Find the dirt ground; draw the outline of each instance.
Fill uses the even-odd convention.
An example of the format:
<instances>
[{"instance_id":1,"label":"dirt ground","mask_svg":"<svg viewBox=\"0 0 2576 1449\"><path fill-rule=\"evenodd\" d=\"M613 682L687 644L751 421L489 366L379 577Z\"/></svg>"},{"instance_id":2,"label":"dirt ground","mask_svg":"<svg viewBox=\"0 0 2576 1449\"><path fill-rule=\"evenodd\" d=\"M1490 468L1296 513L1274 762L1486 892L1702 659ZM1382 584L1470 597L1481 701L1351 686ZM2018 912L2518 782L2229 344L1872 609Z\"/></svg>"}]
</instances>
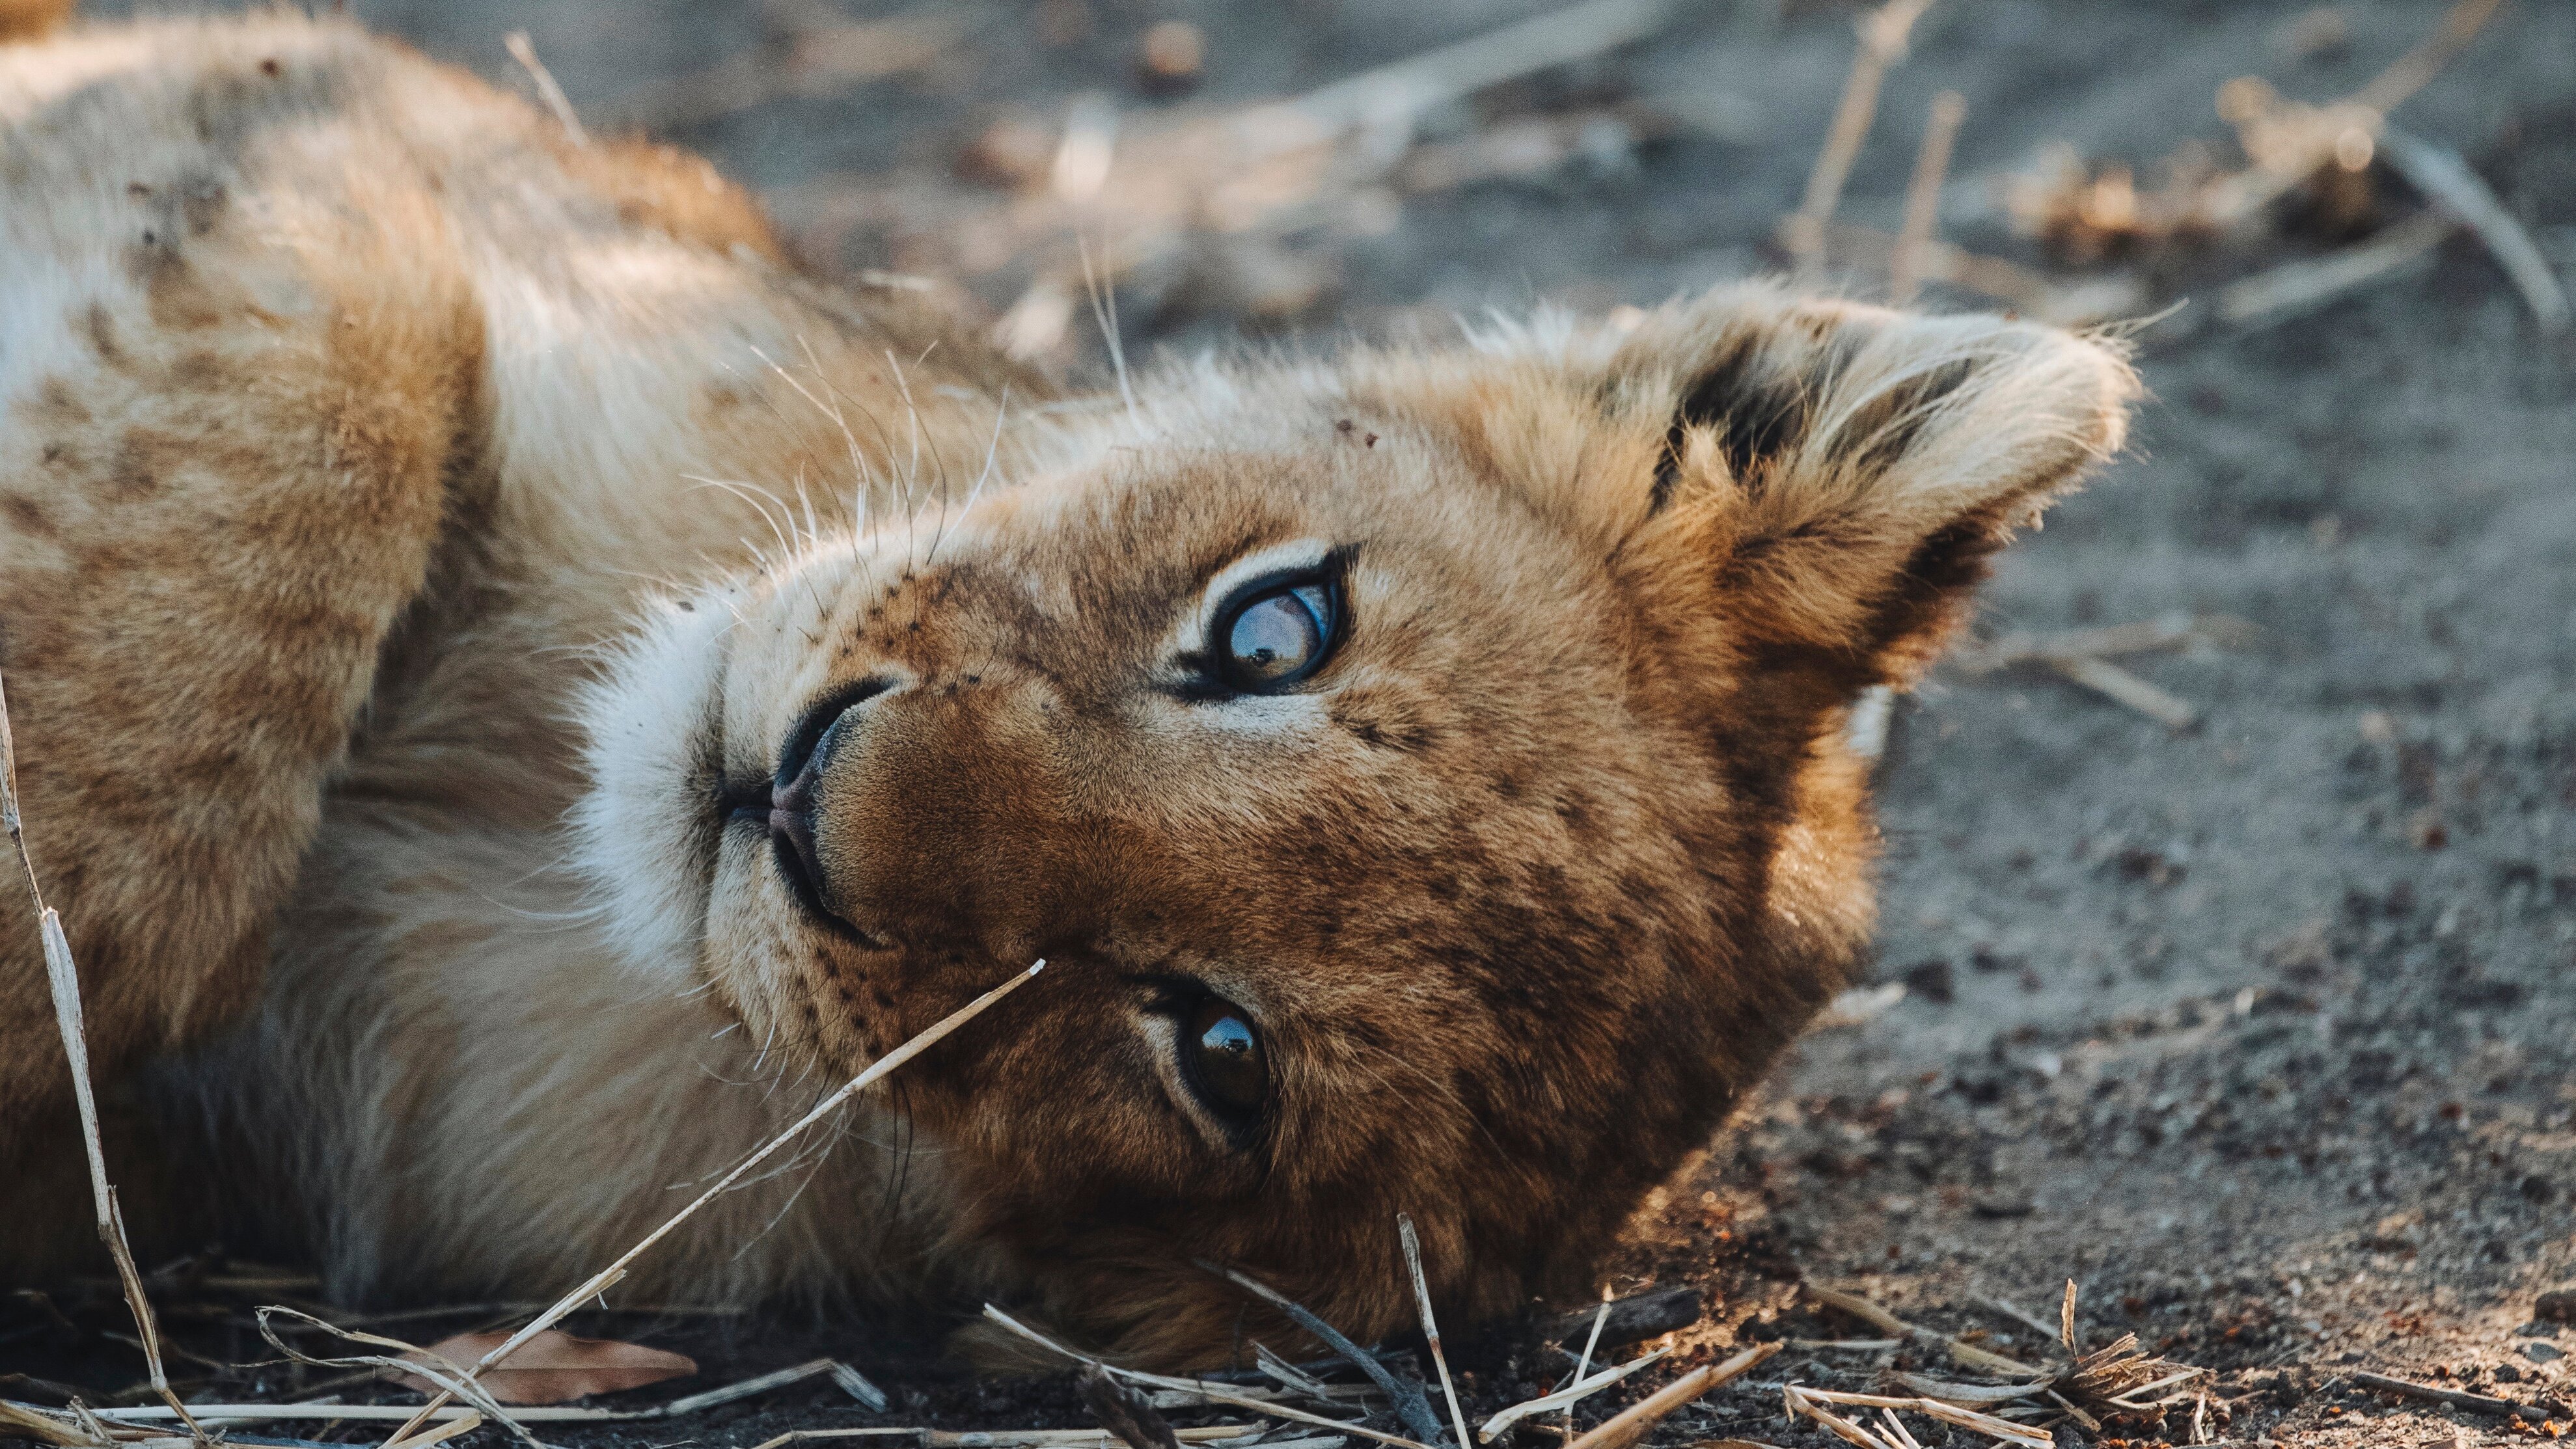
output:
<instances>
[{"instance_id":1,"label":"dirt ground","mask_svg":"<svg viewBox=\"0 0 2576 1449\"><path fill-rule=\"evenodd\" d=\"M1985 598L1982 632L2054 631L2195 613L2245 621L2230 641L2125 662L2205 716L2178 733L2044 670L1948 671L1899 707L1879 779L1887 842L1879 981L1785 1060L1740 1130L1662 1197L1612 1259L1614 1287L1698 1284L1714 1305L1678 1360L1758 1337L1800 1344L1662 1425L1654 1442L1834 1443L1780 1416L1781 1383L1864 1388L1890 1360L1945 1373L1938 1353L1806 1347L1877 1332L1801 1301L1800 1280L1851 1286L1912 1320L2035 1359L2047 1346L1981 1302L1998 1296L2049 1316L2072 1277L2087 1347L2123 1334L2216 1373L2207 1435L2304 1445L2454 1445L2562 1432L2357 1391L2356 1370L2564 1407L2576 1327L2536 1319L2535 1296L2576 1278L2576 348L2540 336L2520 296L2473 239L2317 311L2235 327L2214 320L2215 284L2342 241L2314 226L2161 273L2152 304L2189 303L2139 336L2151 390L2131 455L2008 556ZM1133 134L1332 81L1531 14L1527 3L1144 0L934 6L898 15L926 56L888 76L712 108L672 82L734 57L773 58L825 0L354 0L360 17L521 89L501 35L521 26L583 116L639 117L757 187L816 266L925 275L983 316L1002 316L1070 238L1011 239L1013 142L1051 147L1076 95L1098 92ZM1425 114L1411 166L1473 162L1472 141L1537 117L1562 154L1445 185L1434 167L1245 245L1196 249L1122 283L1124 344L1136 356L1259 332L1301 347L1548 300L1593 313L1779 267L1773 227L1798 201L1854 48L1851 6L1676 3L1646 39ZM2077 279L2006 225L1990 185L2055 141L2146 168L2187 140L2230 143L2211 98L2239 74L2317 102L2348 94L2436 25L2445 7L2420 0L2311 5L2203 0L1938 0L1890 80L1840 214L1893 231L1930 97L1948 87L1967 100L1942 226L1959 245ZM684 1421L557 1434L563 1443L752 1444L787 1429L929 1422L960 1429L1089 1423L1066 1382L974 1383L885 1326L594 1320L591 1328L691 1347L711 1382L830 1354L894 1390L891 1412L872 1416L822 1379ZM2576 273L2576 4L2518 0L2396 118L2467 156L2565 277ZM16 1305L0 1315L0 1369L131 1379L137 1365ZM1206 42L1194 91L1149 95L1137 62L1149 26L1179 18ZM1477 1349L1471 1394L1490 1410L1564 1370L1544 1350ZM2057 1436L2060 1443L2186 1440L2188 1413ZM1040 355L1096 376L1098 339L1077 326ZM1661 1366L1584 1407L1587 1425L1660 1383ZM2347 233L2419 205L2392 183ZM254 1356L237 1329L197 1340L212 1357ZM1993 305L1936 287L1933 305Z\"/></svg>"}]
</instances>

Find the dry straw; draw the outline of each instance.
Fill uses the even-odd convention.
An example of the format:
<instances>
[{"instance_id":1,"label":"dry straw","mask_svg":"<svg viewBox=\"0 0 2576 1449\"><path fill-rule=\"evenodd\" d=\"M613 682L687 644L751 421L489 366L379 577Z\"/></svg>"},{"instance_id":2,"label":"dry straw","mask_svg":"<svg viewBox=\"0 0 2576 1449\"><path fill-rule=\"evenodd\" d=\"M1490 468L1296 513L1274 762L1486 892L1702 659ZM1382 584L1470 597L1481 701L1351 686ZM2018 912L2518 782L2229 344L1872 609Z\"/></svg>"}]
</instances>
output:
<instances>
[{"instance_id":1,"label":"dry straw","mask_svg":"<svg viewBox=\"0 0 2576 1449\"><path fill-rule=\"evenodd\" d=\"M0 684L0 818L23 870L30 897L38 913L42 951L57 1022L71 1077L93 1192L97 1230L114 1261L128 1306L138 1330L153 1388L192 1435L203 1440L203 1432L170 1388L163 1361L160 1333L127 1240L116 1191L108 1179L88 1057L79 980L59 914L46 904L25 840L18 796L13 734L6 705L5 684Z\"/></svg>"}]
</instances>

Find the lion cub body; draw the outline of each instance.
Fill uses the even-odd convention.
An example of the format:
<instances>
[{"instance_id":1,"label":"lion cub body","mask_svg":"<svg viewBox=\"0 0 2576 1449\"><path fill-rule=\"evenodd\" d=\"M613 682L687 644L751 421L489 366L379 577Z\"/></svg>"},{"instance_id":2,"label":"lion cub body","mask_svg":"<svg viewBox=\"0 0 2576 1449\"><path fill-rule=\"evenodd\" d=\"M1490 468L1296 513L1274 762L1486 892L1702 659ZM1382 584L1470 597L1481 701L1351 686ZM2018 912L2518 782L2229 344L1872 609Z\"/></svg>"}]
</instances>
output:
<instances>
[{"instance_id":1,"label":"lion cub body","mask_svg":"<svg viewBox=\"0 0 2576 1449\"><path fill-rule=\"evenodd\" d=\"M1832 989L1867 934L1872 829L1838 722L1857 690L1918 672L2008 531L2118 443L2129 375L2103 348L2042 329L1729 292L1656 314L1631 337L1552 320L1435 350L1177 371L1125 408L1074 409L932 318L811 282L784 264L752 205L695 160L640 145L577 147L528 107L344 24L276 17L109 28L0 52L0 632L31 849L80 962L97 1067L136 1072L189 1182L175 1230L312 1256L344 1297L542 1289L577 1279L825 1089L1036 955L1058 964L780 1172L725 1200L639 1266L640 1292L693 1299L965 1287L1020 1298L1097 1344L1175 1364L1225 1353L1243 1304L1191 1258L1244 1262L1366 1337L1400 1322L1392 1215L1421 1219L1443 1301L1472 1316L1555 1285L1713 1126ZM0 1150L31 1162L69 1138L30 906L0 897ZM1273 689L1212 666L1246 597L1295 586L1339 610L1316 672ZM1249 1101L1212 1098L1181 1027L1232 1009L1266 1053Z\"/></svg>"}]
</instances>

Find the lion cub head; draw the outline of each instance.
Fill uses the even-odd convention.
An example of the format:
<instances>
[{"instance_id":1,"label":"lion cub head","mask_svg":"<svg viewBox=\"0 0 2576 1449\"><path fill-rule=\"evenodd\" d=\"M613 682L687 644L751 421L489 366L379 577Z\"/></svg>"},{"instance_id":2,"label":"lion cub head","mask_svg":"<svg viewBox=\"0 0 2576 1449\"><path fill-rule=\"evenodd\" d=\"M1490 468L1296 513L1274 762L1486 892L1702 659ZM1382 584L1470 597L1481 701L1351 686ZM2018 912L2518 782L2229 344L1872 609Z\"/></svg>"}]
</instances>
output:
<instances>
[{"instance_id":1,"label":"lion cub head","mask_svg":"<svg viewBox=\"0 0 2576 1449\"><path fill-rule=\"evenodd\" d=\"M1039 956L1049 972L906 1069L907 1108L939 1145L950 1237L983 1274L1088 1342L1146 1363L1223 1359L1248 1301L1193 1260L1244 1266L1367 1341L1410 1322L1394 1219L1418 1221L1437 1301L1456 1321L1515 1308L1600 1249L1640 1197L1693 1150L1840 981L1869 927L1872 826L1839 726L1858 691L1920 672L2008 533L2119 443L2133 378L2112 350L2047 328L1983 318L1924 318L1744 287L1658 313L1627 334L1550 321L1453 348L1175 373L1026 481L943 521L824 541L758 574L665 606L595 699L586 849L634 950L703 979L759 1035L845 1076Z\"/></svg>"}]
</instances>

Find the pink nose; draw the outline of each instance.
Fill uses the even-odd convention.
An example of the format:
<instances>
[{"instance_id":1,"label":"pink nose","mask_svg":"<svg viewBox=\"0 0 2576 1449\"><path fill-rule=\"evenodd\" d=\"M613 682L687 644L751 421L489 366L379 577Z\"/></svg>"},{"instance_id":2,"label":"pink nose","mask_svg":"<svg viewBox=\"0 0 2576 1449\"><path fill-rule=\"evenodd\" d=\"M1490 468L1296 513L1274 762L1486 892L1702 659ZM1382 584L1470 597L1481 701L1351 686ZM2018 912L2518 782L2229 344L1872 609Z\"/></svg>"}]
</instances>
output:
<instances>
[{"instance_id":1,"label":"pink nose","mask_svg":"<svg viewBox=\"0 0 2576 1449\"><path fill-rule=\"evenodd\" d=\"M813 823L814 771L810 764L792 780L774 787L767 824L794 885L820 903L823 877L816 854Z\"/></svg>"}]
</instances>

